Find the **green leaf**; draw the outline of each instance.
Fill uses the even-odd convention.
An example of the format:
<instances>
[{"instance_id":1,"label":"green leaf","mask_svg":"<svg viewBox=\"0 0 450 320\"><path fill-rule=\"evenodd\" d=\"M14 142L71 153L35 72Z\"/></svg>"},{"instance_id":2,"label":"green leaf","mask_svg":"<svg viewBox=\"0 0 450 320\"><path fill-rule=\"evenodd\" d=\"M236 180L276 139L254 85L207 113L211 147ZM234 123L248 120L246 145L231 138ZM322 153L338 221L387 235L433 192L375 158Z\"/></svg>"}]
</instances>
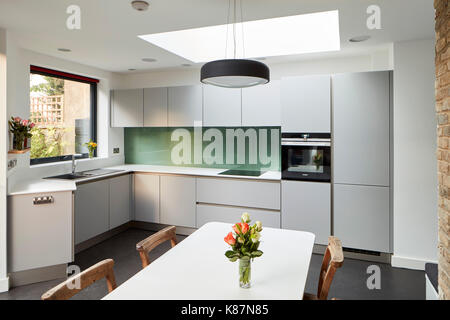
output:
<instances>
[{"instance_id":1,"label":"green leaf","mask_svg":"<svg viewBox=\"0 0 450 320\"><path fill-rule=\"evenodd\" d=\"M225 256L228 258L232 257L237 254L237 253L231 250L229 250L225 252Z\"/></svg>"},{"instance_id":2,"label":"green leaf","mask_svg":"<svg viewBox=\"0 0 450 320\"><path fill-rule=\"evenodd\" d=\"M238 261L236 260L240 257L237 256L233 256L235 257L229 258L229 261L233 262Z\"/></svg>"},{"instance_id":3,"label":"green leaf","mask_svg":"<svg viewBox=\"0 0 450 320\"><path fill-rule=\"evenodd\" d=\"M262 256L263 252L259 250L255 250L257 251L252 252L251 256L254 257L258 257Z\"/></svg>"}]
</instances>

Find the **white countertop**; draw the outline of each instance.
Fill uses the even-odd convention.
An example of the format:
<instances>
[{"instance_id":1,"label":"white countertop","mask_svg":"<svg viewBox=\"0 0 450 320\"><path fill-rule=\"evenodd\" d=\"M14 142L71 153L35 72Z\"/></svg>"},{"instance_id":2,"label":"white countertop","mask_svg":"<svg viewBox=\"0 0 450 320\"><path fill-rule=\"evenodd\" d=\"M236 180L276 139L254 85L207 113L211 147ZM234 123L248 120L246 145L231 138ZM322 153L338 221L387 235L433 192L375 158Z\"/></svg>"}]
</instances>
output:
<instances>
[{"instance_id":1,"label":"white countertop","mask_svg":"<svg viewBox=\"0 0 450 320\"><path fill-rule=\"evenodd\" d=\"M170 174L185 175L205 177L232 178L255 180L281 181L281 172L275 171L268 171L257 177L253 176L219 175L219 173L228 169L210 168L180 167L174 166L141 165L131 164L123 164L125 165L103 168L106 169L123 170L123 171L110 174L101 175L96 177L82 178L74 180L52 179L40 179L22 182L18 183L12 187L8 195L16 195L38 193L73 191L76 190L76 183L89 181L101 178L116 176L128 172L140 172L153 173Z\"/></svg>"}]
</instances>

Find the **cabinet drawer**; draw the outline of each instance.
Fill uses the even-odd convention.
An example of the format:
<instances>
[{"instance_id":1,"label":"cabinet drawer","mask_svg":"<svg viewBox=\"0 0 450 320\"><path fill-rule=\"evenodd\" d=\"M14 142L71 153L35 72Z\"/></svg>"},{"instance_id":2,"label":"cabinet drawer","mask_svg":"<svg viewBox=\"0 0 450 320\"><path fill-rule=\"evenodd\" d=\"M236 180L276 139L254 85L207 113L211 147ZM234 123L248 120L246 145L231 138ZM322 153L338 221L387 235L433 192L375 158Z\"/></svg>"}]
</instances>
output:
<instances>
[{"instance_id":1,"label":"cabinet drawer","mask_svg":"<svg viewBox=\"0 0 450 320\"><path fill-rule=\"evenodd\" d=\"M58 192L47 194L33 194L10 196L8 199L8 272L15 272L61 264L67 263L72 261L73 246L73 231L72 192ZM53 197L53 202L48 204L33 205L33 197L48 196Z\"/></svg>"},{"instance_id":2,"label":"cabinet drawer","mask_svg":"<svg viewBox=\"0 0 450 320\"><path fill-rule=\"evenodd\" d=\"M213 204L232 205L244 207L261 208L267 209L280 210L280 182L271 182L251 181L231 179L215 179L201 178L197 180L197 202Z\"/></svg>"},{"instance_id":3,"label":"cabinet drawer","mask_svg":"<svg viewBox=\"0 0 450 320\"><path fill-rule=\"evenodd\" d=\"M264 227L280 228L280 212L276 211L262 210L246 208L233 207L210 205L205 205L199 204L197 207L197 227L199 228L209 222L214 222L235 223L240 222L241 217L244 212L249 212L251 219L251 224L257 221L261 221Z\"/></svg>"}]
</instances>

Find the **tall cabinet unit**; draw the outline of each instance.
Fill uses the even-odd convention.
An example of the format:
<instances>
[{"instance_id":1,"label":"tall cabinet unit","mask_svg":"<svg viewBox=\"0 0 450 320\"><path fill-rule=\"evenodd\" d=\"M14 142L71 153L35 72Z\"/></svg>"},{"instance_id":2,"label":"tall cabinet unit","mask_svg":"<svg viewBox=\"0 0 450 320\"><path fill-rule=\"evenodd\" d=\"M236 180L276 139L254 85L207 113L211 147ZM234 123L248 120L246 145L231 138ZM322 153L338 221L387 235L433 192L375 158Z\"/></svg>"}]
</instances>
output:
<instances>
[{"instance_id":1,"label":"tall cabinet unit","mask_svg":"<svg viewBox=\"0 0 450 320\"><path fill-rule=\"evenodd\" d=\"M390 106L390 72L369 72L365 73L343 74L333 76L333 165L334 201L334 234L341 239L346 247L383 252L390 252Z\"/></svg>"},{"instance_id":2,"label":"tall cabinet unit","mask_svg":"<svg viewBox=\"0 0 450 320\"><path fill-rule=\"evenodd\" d=\"M330 123L331 106L330 75L315 75L313 76L304 76L283 78L281 82L281 124L282 132L287 133L327 133L331 132Z\"/></svg>"}]
</instances>

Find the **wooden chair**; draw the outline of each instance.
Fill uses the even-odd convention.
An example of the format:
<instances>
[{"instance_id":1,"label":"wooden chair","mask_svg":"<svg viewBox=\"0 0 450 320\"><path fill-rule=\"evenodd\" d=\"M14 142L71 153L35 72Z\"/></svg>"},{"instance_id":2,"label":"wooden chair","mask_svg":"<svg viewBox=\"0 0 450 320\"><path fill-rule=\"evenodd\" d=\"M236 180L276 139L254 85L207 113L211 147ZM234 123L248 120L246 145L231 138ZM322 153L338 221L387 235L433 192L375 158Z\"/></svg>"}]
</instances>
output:
<instances>
[{"instance_id":1,"label":"wooden chair","mask_svg":"<svg viewBox=\"0 0 450 320\"><path fill-rule=\"evenodd\" d=\"M141 241L136 245L136 248L139 253L142 263L143 268L147 267L150 263L149 252L159 245L166 241L171 240L171 246L173 247L177 244L176 235L176 226L169 226Z\"/></svg>"},{"instance_id":2,"label":"wooden chair","mask_svg":"<svg viewBox=\"0 0 450 320\"><path fill-rule=\"evenodd\" d=\"M340 240L336 237L330 236L328 241L328 245L324 256L321 268L317 295L305 293L303 297L304 300L327 300L328 293L336 270L342 266L344 258L343 253L342 245ZM331 300L337 300L336 298Z\"/></svg>"},{"instance_id":3,"label":"wooden chair","mask_svg":"<svg viewBox=\"0 0 450 320\"><path fill-rule=\"evenodd\" d=\"M92 266L84 271L69 278L65 281L43 294L41 298L43 300L65 300L69 299L82 290L100 279L106 278L107 287L109 292L113 291L117 287L113 270L114 262L112 259L106 259ZM78 283L80 284L78 288L72 288Z\"/></svg>"}]
</instances>

